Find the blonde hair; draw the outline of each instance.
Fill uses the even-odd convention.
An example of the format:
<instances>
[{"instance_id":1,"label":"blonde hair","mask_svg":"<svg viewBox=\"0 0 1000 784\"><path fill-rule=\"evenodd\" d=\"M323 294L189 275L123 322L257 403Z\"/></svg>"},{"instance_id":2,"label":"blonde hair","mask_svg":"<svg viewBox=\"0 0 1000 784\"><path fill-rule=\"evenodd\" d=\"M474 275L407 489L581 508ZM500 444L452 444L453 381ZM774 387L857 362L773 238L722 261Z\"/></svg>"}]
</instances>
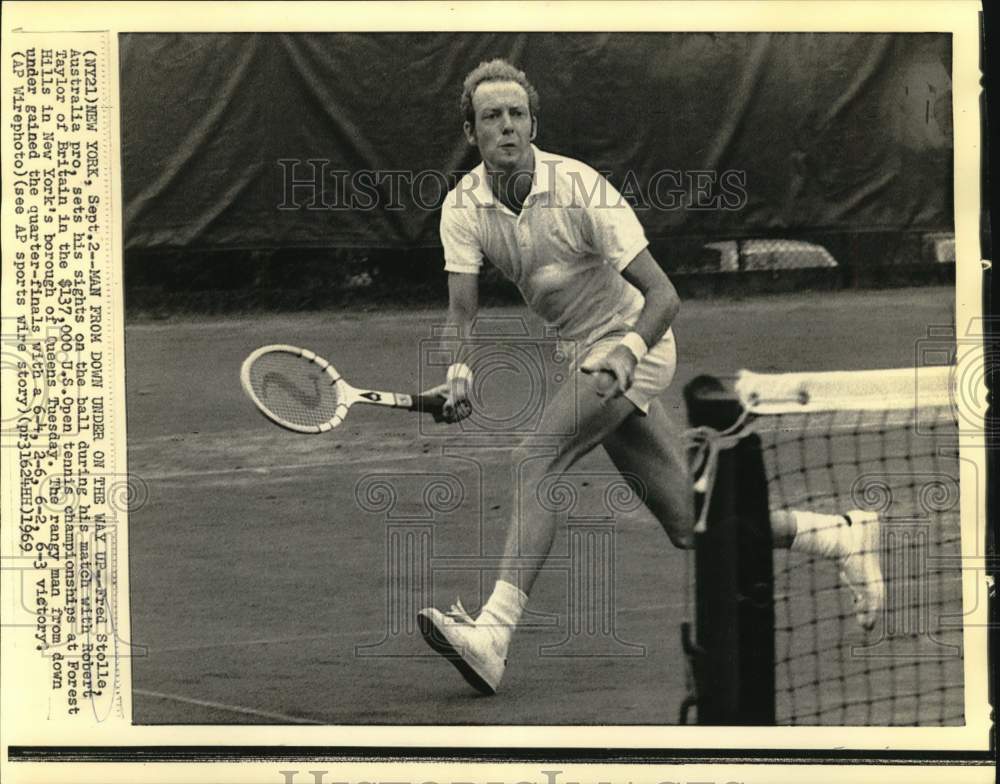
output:
<instances>
[{"instance_id":1,"label":"blonde hair","mask_svg":"<svg viewBox=\"0 0 1000 784\"><path fill-rule=\"evenodd\" d=\"M482 62L465 77L460 105L463 116L469 123L474 125L475 119L472 97L477 87L484 82L509 81L515 82L524 88L528 96L529 102L529 108L532 118L537 115L539 107L539 96L533 85L529 82L524 72L520 70L503 58L497 58Z\"/></svg>"}]
</instances>

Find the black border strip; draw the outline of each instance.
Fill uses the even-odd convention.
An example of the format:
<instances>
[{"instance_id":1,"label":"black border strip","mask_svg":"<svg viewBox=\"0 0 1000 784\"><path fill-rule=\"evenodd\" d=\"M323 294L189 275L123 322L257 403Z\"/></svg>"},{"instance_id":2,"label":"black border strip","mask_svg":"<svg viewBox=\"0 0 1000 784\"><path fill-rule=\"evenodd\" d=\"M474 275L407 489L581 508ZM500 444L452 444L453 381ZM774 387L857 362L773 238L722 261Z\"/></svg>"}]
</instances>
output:
<instances>
[{"instance_id":1,"label":"black border strip","mask_svg":"<svg viewBox=\"0 0 1000 784\"><path fill-rule=\"evenodd\" d=\"M996 152L994 136L1000 125L1000 96L996 87L1000 82L1000 59L996 52L996 44L1000 37L1000 18L993 3L983 2L980 12L980 65L982 88L980 99L981 144L981 180L980 257L984 262L982 274L983 293L985 380L989 393L984 425L986 448L986 571L996 584L1000 576L998 565L998 510L1000 506L1000 482L996 482L1000 424L1000 410L997 405L997 381L1000 374L1000 315L996 311L997 300L994 292L993 253L994 225L1000 212L991 203L992 189L1000 180L997 169L999 157ZM998 683L996 657L1000 648L1000 605L994 589L987 594L988 610L987 653L988 698L992 709L990 732L990 744L995 755L997 748ZM991 39L994 43L992 53L988 43Z\"/></svg>"},{"instance_id":2,"label":"black border strip","mask_svg":"<svg viewBox=\"0 0 1000 784\"><path fill-rule=\"evenodd\" d=\"M641 749L511 748L323 746L10 746L7 759L12 762L95 762L105 763L218 762L280 762L301 760L341 762L463 762L657 764L730 764L741 763L778 765L871 764L915 766L934 765L985 766L994 764L994 754L989 751L955 751L933 750L890 751L773 749L719 749L645 748Z\"/></svg>"}]
</instances>

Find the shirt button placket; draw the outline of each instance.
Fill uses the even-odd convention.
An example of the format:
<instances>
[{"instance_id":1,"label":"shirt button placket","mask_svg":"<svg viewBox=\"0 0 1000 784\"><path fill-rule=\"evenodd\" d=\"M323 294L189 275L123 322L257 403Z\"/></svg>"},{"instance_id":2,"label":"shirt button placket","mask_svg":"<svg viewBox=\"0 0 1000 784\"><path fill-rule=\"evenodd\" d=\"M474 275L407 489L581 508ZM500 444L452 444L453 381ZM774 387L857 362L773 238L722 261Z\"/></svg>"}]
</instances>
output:
<instances>
[{"instance_id":1,"label":"shirt button placket","mask_svg":"<svg viewBox=\"0 0 1000 784\"><path fill-rule=\"evenodd\" d=\"M521 253L522 258L525 263L529 263L531 256L531 244L530 233L522 212L518 219L517 226L518 245Z\"/></svg>"}]
</instances>

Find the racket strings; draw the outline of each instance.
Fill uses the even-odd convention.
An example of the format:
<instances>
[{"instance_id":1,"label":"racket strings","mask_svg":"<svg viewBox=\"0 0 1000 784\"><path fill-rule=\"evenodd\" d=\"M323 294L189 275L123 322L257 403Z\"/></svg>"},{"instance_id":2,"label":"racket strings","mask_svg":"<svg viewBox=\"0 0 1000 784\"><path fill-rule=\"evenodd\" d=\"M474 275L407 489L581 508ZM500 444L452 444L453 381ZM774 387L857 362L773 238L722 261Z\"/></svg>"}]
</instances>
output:
<instances>
[{"instance_id":1,"label":"racket strings","mask_svg":"<svg viewBox=\"0 0 1000 784\"><path fill-rule=\"evenodd\" d=\"M270 352L260 355L249 368L249 382L259 401L276 417L294 425L302 427L318 427L334 418L342 401L335 380L313 361L288 352Z\"/></svg>"}]
</instances>

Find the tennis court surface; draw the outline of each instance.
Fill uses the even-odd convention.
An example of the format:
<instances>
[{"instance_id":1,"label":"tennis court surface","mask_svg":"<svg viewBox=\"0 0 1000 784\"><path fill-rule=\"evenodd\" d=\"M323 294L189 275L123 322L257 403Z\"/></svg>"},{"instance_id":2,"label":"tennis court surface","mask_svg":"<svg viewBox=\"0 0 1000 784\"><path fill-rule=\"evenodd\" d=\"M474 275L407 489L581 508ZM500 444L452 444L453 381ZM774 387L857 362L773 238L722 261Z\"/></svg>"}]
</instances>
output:
<instances>
[{"instance_id":1,"label":"tennis court surface","mask_svg":"<svg viewBox=\"0 0 1000 784\"><path fill-rule=\"evenodd\" d=\"M400 412L356 408L342 428L325 436L297 436L266 423L243 396L237 376L243 358L260 344L286 342L324 352L353 384L411 392L419 385L420 343L443 318L442 311L328 313L135 322L126 327L129 470L146 487L146 502L130 515L131 642L146 649L133 659L134 715L137 723L504 724L674 724L687 689L678 627L686 618L686 562L646 510L624 503L612 521L596 513L616 479L609 459L598 449L574 469L575 498L562 534L531 598L532 624L515 636L502 689L494 698L477 697L446 662L431 654L415 629L409 605L428 594L445 610L458 596L473 614L494 576L476 570L477 553L498 554L512 502L509 451L480 439L470 445L457 430ZM699 374L731 375L743 367L765 372L869 369L910 366L929 328L953 323L953 288L931 287L885 291L849 291L686 302L675 326L680 352L678 376L663 400L676 419L686 419L680 390ZM596 635L582 634L566 568L575 546L603 535L614 556L596 595L612 610L601 617L613 626ZM431 553L432 583L418 586L401 569L414 549ZM794 618L810 609L807 599L783 612ZM487 311L486 316L520 316L522 309ZM488 402L500 409L511 404L500 395Z\"/></svg>"}]
</instances>

